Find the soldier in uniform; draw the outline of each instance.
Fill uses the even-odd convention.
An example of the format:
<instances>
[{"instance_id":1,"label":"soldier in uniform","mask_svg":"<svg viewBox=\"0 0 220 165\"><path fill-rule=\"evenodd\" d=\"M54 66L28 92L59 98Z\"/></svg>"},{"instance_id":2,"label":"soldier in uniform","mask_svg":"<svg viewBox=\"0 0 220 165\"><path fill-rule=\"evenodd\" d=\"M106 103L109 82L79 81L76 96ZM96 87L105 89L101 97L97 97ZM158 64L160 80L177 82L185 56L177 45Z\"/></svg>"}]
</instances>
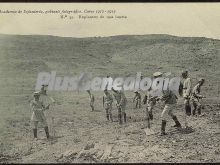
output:
<instances>
[{"instance_id":1,"label":"soldier in uniform","mask_svg":"<svg viewBox=\"0 0 220 165\"><path fill-rule=\"evenodd\" d=\"M196 111L197 111L200 116L201 112L201 106L200 99L204 98L205 97L200 94L201 87L204 83L206 81L202 78L200 79L199 80L195 87L193 88L191 97L194 108L193 111L193 115L195 115Z\"/></svg>"},{"instance_id":2,"label":"soldier in uniform","mask_svg":"<svg viewBox=\"0 0 220 165\"><path fill-rule=\"evenodd\" d=\"M155 106L159 96L160 96L160 92L159 94L157 90L154 90L150 87L148 91L147 92L147 106L146 111L149 111L146 113L150 116L148 117L147 115L147 119L148 118L151 120L153 120L153 109ZM162 77L162 73L160 72L156 72L153 74L153 78L155 79L159 77Z\"/></svg>"},{"instance_id":3,"label":"soldier in uniform","mask_svg":"<svg viewBox=\"0 0 220 165\"><path fill-rule=\"evenodd\" d=\"M153 120L153 108L155 107L157 100L158 96L155 96L153 93L153 91L151 87L150 87L148 91L147 92L147 106L146 111L148 111L149 119L152 120Z\"/></svg>"},{"instance_id":4,"label":"soldier in uniform","mask_svg":"<svg viewBox=\"0 0 220 165\"><path fill-rule=\"evenodd\" d=\"M43 124L46 135L47 138L51 137L49 135L49 131L48 126L45 115L44 116L44 111L49 108L50 105L45 106L42 101L39 100L40 96L40 92L34 92L34 100L31 101L30 105L33 112L31 117L31 121L33 128L34 138L37 139L37 127L39 122L41 122Z\"/></svg>"},{"instance_id":5,"label":"soldier in uniform","mask_svg":"<svg viewBox=\"0 0 220 165\"><path fill-rule=\"evenodd\" d=\"M116 105L118 109L118 114L119 124L122 124L122 115L124 118L124 122L126 122L126 115L125 110L127 102L127 100L123 91L114 90L114 88L112 88L113 93L114 97L115 98L117 103Z\"/></svg>"},{"instance_id":6,"label":"soldier in uniform","mask_svg":"<svg viewBox=\"0 0 220 165\"><path fill-rule=\"evenodd\" d=\"M133 102L135 102L135 108L141 108L141 94L137 91L133 92L135 93L135 95L133 99Z\"/></svg>"},{"instance_id":7,"label":"soldier in uniform","mask_svg":"<svg viewBox=\"0 0 220 165\"><path fill-rule=\"evenodd\" d=\"M163 91L163 95L160 98L160 100L165 102L165 105L161 115L162 120L161 131L161 135L166 135L165 129L166 127L167 120L169 116L173 119L175 123L174 127L180 128L181 126L181 125L177 118L173 113L173 109L175 109L178 97L177 99L177 97L174 92L168 89L169 90Z\"/></svg>"},{"instance_id":8,"label":"soldier in uniform","mask_svg":"<svg viewBox=\"0 0 220 165\"><path fill-rule=\"evenodd\" d=\"M94 106L95 98L93 94L91 94L90 90L87 90L88 93L90 98L90 106L92 110L93 112L94 110Z\"/></svg>"},{"instance_id":9,"label":"soldier in uniform","mask_svg":"<svg viewBox=\"0 0 220 165\"><path fill-rule=\"evenodd\" d=\"M109 93L107 89L104 90L103 103L103 107L104 107L106 111L106 116L108 121L109 119L110 117L110 119L113 123L112 112L112 108L113 98L111 94Z\"/></svg>"},{"instance_id":10,"label":"soldier in uniform","mask_svg":"<svg viewBox=\"0 0 220 165\"><path fill-rule=\"evenodd\" d=\"M190 116L191 114L191 106L190 102L191 90L191 80L188 76L188 71L184 71L182 72L183 84L182 82L183 86L183 94L182 94L184 99L184 103L185 113L184 112L185 124L186 128L188 127L187 116L187 115Z\"/></svg>"}]
</instances>

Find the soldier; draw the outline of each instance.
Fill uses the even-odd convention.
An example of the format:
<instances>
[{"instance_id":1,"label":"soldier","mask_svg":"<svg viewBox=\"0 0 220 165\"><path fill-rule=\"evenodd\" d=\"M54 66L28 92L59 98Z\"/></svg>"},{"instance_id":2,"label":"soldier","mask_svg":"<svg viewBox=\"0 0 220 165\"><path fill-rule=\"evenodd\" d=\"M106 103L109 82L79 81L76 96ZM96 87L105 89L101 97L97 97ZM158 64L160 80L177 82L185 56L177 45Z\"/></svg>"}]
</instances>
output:
<instances>
[{"instance_id":1,"label":"soldier","mask_svg":"<svg viewBox=\"0 0 220 165\"><path fill-rule=\"evenodd\" d=\"M155 106L158 99L158 96L161 94L156 90L154 90L150 87L148 91L147 92L147 107L146 111L148 111L147 114L149 114L149 119L152 120L153 120L153 109ZM156 72L153 74L153 78L155 79L159 77L162 77L162 73L160 72Z\"/></svg>"},{"instance_id":2,"label":"soldier","mask_svg":"<svg viewBox=\"0 0 220 165\"><path fill-rule=\"evenodd\" d=\"M104 107L106 111L106 116L108 121L109 119L110 116L110 119L113 123L112 112L112 106L113 98L111 94L109 93L107 89L104 90L103 103L103 107Z\"/></svg>"},{"instance_id":3,"label":"soldier","mask_svg":"<svg viewBox=\"0 0 220 165\"><path fill-rule=\"evenodd\" d=\"M33 126L33 128L34 138L37 139L37 130L38 122L41 122L43 124L47 139L49 139L50 135L49 137L49 131L48 126L45 115L44 116L44 111L47 109L49 109L50 104L46 106L44 105L42 101L39 100L40 96L40 92L34 92L34 100L31 101L30 105L33 112L31 118L31 122Z\"/></svg>"},{"instance_id":4,"label":"soldier","mask_svg":"<svg viewBox=\"0 0 220 165\"><path fill-rule=\"evenodd\" d=\"M153 120L153 112L152 112L155 105L156 105L157 98L158 97L153 95L153 91L151 87L150 87L148 91L147 92L147 106L146 111L148 111L150 121L151 120Z\"/></svg>"},{"instance_id":5,"label":"soldier","mask_svg":"<svg viewBox=\"0 0 220 165\"><path fill-rule=\"evenodd\" d=\"M205 97L200 94L201 87L204 83L206 81L202 78L201 78L193 89L192 91L192 95L191 97L193 104L194 108L193 110L193 114L194 116L197 110L198 112L199 116L201 113L201 106L200 99L205 98Z\"/></svg>"},{"instance_id":6,"label":"soldier","mask_svg":"<svg viewBox=\"0 0 220 165\"><path fill-rule=\"evenodd\" d=\"M182 72L183 84L182 82L183 86L183 95L182 93L184 100L184 106L185 110L184 117L186 129L188 127L187 116L187 115L190 116L191 114L191 106L190 102L191 90L191 80L188 76L188 71L184 71Z\"/></svg>"},{"instance_id":7,"label":"soldier","mask_svg":"<svg viewBox=\"0 0 220 165\"><path fill-rule=\"evenodd\" d=\"M119 124L122 124L122 115L124 118L124 122L126 122L126 115L125 110L127 102L127 100L123 91L118 91L113 89L115 88L112 88L113 94L115 98L117 103L116 105L118 109L118 114Z\"/></svg>"},{"instance_id":8,"label":"soldier","mask_svg":"<svg viewBox=\"0 0 220 165\"><path fill-rule=\"evenodd\" d=\"M133 102L135 102L135 108L141 108L141 94L137 91L133 92L135 93L135 95L133 99Z\"/></svg>"},{"instance_id":9,"label":"soldier","mask_svg":"<svg viewBox=\"0 0 220 165\"><path fill-rule=\"evenodd\" d=\"M153 117L152 110L155 105L157 100L156 101L156 97L152 97L151 94L152 88L150 87L147 92L148 93L144 96L143 103L143 104L147 104L146 111L145 109L147 124L147 128L151 129L150 128L150 120L153 120Z\"/></svg>"},{"instance_id":10,"label":"soldier","mask_svg":"<svg viewBox=\"0 0 220 165\"><path fill-rule=\"evenodd\" d=\"M163 95L160 98L160 100L165 102L165 105L161 115L162 120L161 131L161 135L166 135L165 129L167 120L169 116L173 119L175 123L174 127L180 128L181 126L181 125L177 118L173 113L173 109L175 109L178 97L177 99L177 97L174 92L168 89L169 90L163 91Z\"/></svg>"},{"instance_id":11,"label":"soldier","mask_svg":"<svg viewBox=\"0 0 220 165\"><path fill-rule=\"evenodd\" d=\"M95 98L93 94L91 94L90 90L87 90L88 93L90 98L90 106L92 110L93 112L94 110L94 106Z\"/></svg>"}]
</instances>

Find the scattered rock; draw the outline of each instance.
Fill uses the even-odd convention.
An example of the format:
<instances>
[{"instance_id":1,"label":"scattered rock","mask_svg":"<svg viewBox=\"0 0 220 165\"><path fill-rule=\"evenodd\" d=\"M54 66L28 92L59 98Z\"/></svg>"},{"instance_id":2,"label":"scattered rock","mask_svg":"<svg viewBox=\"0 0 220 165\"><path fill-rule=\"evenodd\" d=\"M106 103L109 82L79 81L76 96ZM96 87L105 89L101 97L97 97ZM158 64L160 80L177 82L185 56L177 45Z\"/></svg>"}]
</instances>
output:
<instances>
[{"instance_id":1,"label":"scattered rock","mask_svg":"<svg viewBox=\"0 0 220 165\"><path fill-rule=\"evenodd\" d=\"M94 143L88 143L84 148L84 150L91 150L89 149L94 148L95 144L94 146Z\"/></svg>"}]
</instances>

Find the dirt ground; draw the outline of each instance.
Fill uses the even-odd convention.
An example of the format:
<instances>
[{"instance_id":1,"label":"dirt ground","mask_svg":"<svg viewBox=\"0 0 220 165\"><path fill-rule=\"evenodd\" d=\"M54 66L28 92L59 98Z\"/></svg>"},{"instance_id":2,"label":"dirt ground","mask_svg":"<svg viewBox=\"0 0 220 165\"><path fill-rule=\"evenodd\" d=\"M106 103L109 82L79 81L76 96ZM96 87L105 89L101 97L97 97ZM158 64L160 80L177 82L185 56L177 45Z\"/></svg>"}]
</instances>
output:
<instances>
[{"instance_id":1,"label":"dirt ground","mask_svg":"<svg viewBox=\"0 0 220 165\"><path fill-rule=\"evenodd\" d=\"M219 100L210 99L204 100L204 108L201 116L190 116L188 120L192 130L187 130L183 129L179 130L173 129L174 122L170 119L167 125L167 131L168 135L164 136L160 136L161 121L160 116L163 104L159 102L154 111L154 119L151 123L154 134L148 135L145 134L146 122L144 119L144 113L145 105L140 109L134 109L132 102L132 93L127 92L127 96L129 101L127 112L128 119L127 123L120 126L117 120L117 110L115 106L113 112L114 122L108 122L105 117L105 113L101 105L101 93L95 93L96 98L95 111L91 112L88 102L88 97L86 93L74 94L63 96L58 96L64 99L59 102L46 112L52 139L47 141L43 128L38 129L39 140L34 141L32 131L30 127L30 120L27 114L22 117L21 120L8 120L7 127L10 132L5 132L4 138L7 138L8 146L0 144L7 148L1 153L0 162L32 163L81 162L220 162L220 125ZM179 99L177 107L174 111L184 127L183 118L183 109L182 100Z\"/></svg>"}]
</instances>

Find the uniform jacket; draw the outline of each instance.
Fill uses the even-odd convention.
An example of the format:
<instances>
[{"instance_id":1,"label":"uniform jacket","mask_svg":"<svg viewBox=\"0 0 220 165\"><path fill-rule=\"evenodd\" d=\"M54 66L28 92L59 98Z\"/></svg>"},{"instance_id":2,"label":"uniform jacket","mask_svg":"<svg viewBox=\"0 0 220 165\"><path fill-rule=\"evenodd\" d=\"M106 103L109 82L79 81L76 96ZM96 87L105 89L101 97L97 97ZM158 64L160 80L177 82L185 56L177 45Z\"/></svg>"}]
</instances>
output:
<instances>
[{"instance_id":1,"label":"uniform jacket","mask_svg":"<svg viewBox=\"0 0 220 165\"><path fill-rule=\"evenodd\" d=\"M176 104L177 103L177 99L178 99L174 92L170 90L167 90L163 92L163 97L162 95L161 100L165 102L165 104Z\"/></svg>"},{"instance_id":2,"label":"uniform jacket","mask_svg":"<svg viewBox=\"0 0 220 165\"><path fill-rule=\"evenodd\" d=\"M124 92L120 91L116 92L118 93L113 92L115 93L113 94L117 102L120 106L122 106L126 105L127 101L127 100L125 96Z\"/></svg>"},{"instance_id":3,"label":"uniform jacket","mask_svg":"<svg viewBox=\"0 0 220 165\"><path fill-rule=\"evenodd\" d=\"M200 85L198 84L193 88L192 93L192 99L197 98L198 99L202 97L202 95L200 95Z\"/></svg>"},{"instance_id":4,"label":"uniform jacket","mask_svg":"<svg viewBox=\"0 0 220 165\"><path fill-rule=\"evenodd\" d=\"M44 113L45 109L45 107L42 101L38 101L32 100L30 104L31 108L33 112L31 118L32 121L44 121L45 119Z\"/></svg>"},{"instance_id":5,"label":"uniform jacket","mask_svg":"<svg viewBox=\"0 0 220 165\"><path fill-rule=\"evenodd\" d=\"M113 100L113 98L111 94L110 93L106 93L108 94L103 96L103 100L105 104L112 104Z\"/></svg>"},{"instance_id":6,"label":"uniform jacket","mask_svg":"<svg viewBox=\"0 0 220 165\"><path fill-rule=\"evenodd\" d=\"M186 98L190 98L191 92L191 79L189 78L185 78L187 79L183 79L183 97Z\"/></svg>"}]
</instances>

